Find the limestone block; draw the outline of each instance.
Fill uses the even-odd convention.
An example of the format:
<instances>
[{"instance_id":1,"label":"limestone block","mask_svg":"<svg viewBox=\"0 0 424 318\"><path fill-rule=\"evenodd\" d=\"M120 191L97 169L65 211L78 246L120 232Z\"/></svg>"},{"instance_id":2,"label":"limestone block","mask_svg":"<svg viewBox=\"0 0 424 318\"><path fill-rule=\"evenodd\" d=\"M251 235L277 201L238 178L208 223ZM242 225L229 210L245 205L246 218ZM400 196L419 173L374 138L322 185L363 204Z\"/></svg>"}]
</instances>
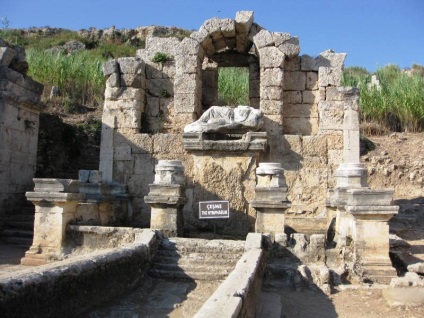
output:
<instances>
[{"instance_id":1,"label":"limestone block","mask_svg":"<svg viewBox=\"0 0 424 318\"><path fill-rule=\"evenodd\" d=\"M281 86L283 85L284 75L284 70L281 68L261 68L260 74L260 78L261 84L268 87L269 86Z\"/></svg>"},{"instance_id":2,"label":"limestone block","mask_svg":"<svg viewBox=\"0 0 424 318\"><path fill-rule=\"evenodd\" d=\"M16 56L16 52L12 49L7 47L0 47L0 65L8 67L12 61L15 57Z\"/></svg>"},{"instance_id":3,"label":"limestone block","mask_svg":"<svg viewBox=\"0 0 424 318\"><path fill-rule=\"evenodd\" d=\"M326 99L326 88L324 87L320 87L318 88L319 94L319 101L325 101Z\"/></svg>"},{"instance_id":4,"label":"limestone block","mask_svg":"<svg viewBox=\"0 0 424 318\"><path fill-rule=\"evenodd\" d=\"M89 179L89 183L100 183L102 179L102 172L97 170L90 170Z\"/></svg>"},{"instance_id":5,"label":"limestone block","mask_svg":"<svg viewBox=\"0 0 424 318\"><path fill-rule=\"evenodd\" d=\"M248 38L252 43L253 41L253 37L262 30L264 29L264 28L256 23L252 23L251 27L249 31Z\"/></svg>"},{"instance_id":6,"label":"limestone block","mask_svg":"<svg viewBox=\"0 0 424 318\"><path fill-rule=\"evenodd\" d=\"M292 37L290 40L286 41L280 45L279 44L278 48L283 54L289 58L297 57L300 51L299 41L297 37Z\"/></svg>"},{"instance_id":7,"label":"limestone block","mask_svg":"<svg viewBox=\"0 0 424 318\"><path fill-rule=\"evenodd\" d=\"M145 85L145 81L141 80L143 79L141 74L122 74L120 77L120 82L119 80L120 86L126 87L141 88ZM113 73L108 80L113 76L115 75ZM141 84L143 83L144 85Z\"/></svg>"},{"instance_id":8,"label":"limestone block","mask_svg":"<svg viewBox=\"0 0 424 318\"><path fill-rule=\"evenodd\" d=\"M146 114L149 116L155 117L158 116L159 112L159 97L154 97L148 96L146 99Z\"/></svg>"},{"instance_id":9,"label":"limestone block","mask_svg":"<svg viewBox=\"0 0 424 318\"><path fill-rule=\"evenodd\" d=\"M319 136L304 136L303 139L303 152L304 156L319 157L326 157L327 155L327 140L326 136L321 136L317 135Z\"/></svg>"},{"instance_id":10,"label":"limestone block","mask_svg":"<svg viewBox=\"0 0 424 318\"><path fill-rule=\"evenodd\" d=\"M121 74L137 74L144 75L144 62L140 58L132 57L122 57L117 59L117 61L119 64Z\"/></svg>"},{"instance_id":11,"label":"limestone block","mask_svg":"<svg viewBox=\"0 0 424 318\"><path fill-rule=\"evenodd\" d=\"M306 89L309 90L318 90L318 73L316 72L306 72Z\"/></svg>"},{"instance_id":12,"label":"limestone block","mask_svg":"<svg viewBox=\"0 0 424 318\"><path fill-rule=\"evenodd\" d=\"M165 53L169 55L169 56L173 56L177 55L180 50L180 42L177 38L173 37L169 37L165 38L161 37L148 37L146 40L146 50L139 55L137 51L137 57L141 57L141 59L145 61L149 60L150 61L155 54L159 52Z\"/></svg>"},{"instance_id":13,"label":"limestone block","mask_svg":"<svg viewBox=\"0 0 424 318\"><path fill-rule=\"evenodd\" d=\"M116 88L114 87L106 87L105 94L105 99L108 100L114 100L112 101L121 100L134 100L141 101L142 99L142 90L137 88L125 87Z\"/></svg>"},{"instance_id":14,"label":"limestone block","mask_svg":"<svg viewBox=\"0 0 424 318\"><path fill-rule=\"evenodd\" d=\"M319 126L320 130L343 130L344 112L344 106L342 102L333 102L321 101L318 103L319 119L320 121Z\"/></svg>"},{"instance_id":15,"label":"limestone block","mask_svg":"<svg viewBox=\"0 0 424 318\"><path fill-rule=\"evenodd\" d=\"M291 35L289 33L273 32L272 31L272 35L274 42L275 46L277 47L285 42L290 40L291 39Z\"/></svg>"},{"instance_id":16,"label":"limestone block","mask_svg":"<svg viewBox=\"0 0 424 318\"><path fill-rule=\"evenodd\" d=\"M314 104L318 103L319 99L319 92L317 91L311 91L307 90L302 92L302 102L305 104Z\"/></svg>"},{"instance_id":17,"label":"limestone block","mask_svg":"<svg viewBox=\"0 0 424 318\"><path fill-rule=\"evenodd\" d=\"M120 81L121 77L118 73L112 73L109 77L106 82L106 87L120 87L121 85Z\"/></svg>"},{"instance_id":18,"label":"limestone block","mask_svg":"<svg viewBox=\"0 0 424 318\"><path fill-rule=\"evenodd\" d=\"M236 14L235 18L236 28L237 34L247 34L249 31L252 25L254 17L254 12L252 11L237 11Z\"/></svg>"},{"instance_id":19,"label":"limestone block","mask_svg":"<svg viewBox=\"0 0 424 318\"><path fill-rule=\"evenodd\" d=\"M117 62L118 61L114 59L106 62L102 64L102 69L104 76L108 76L114 73L119 73L119 66Z\"/></svg>"},{"instance_id":20,"label":"limestone block","mask_svg":"<svg viewBox=\"0 0 424 318\"><path fill-rule=\"evenodd\" d=\"M134 156L134 174L138 176L133 178L129 185L132 193L136 193L135 192L138 187L145 189L144 190L148 189L148 184L153 183L154 177L154 170L155 162L153 157L149 154L138 154ZM140 179L140 176L143 176L143 179ZM148 191L144 193L145 195Z\"/></svg>"},{"instance_id":21,"label":"limestone block","mask_svg":"<svg viewBox=\"0 0 424 318\"><path fill-rule=\"evenodd\" d=\"M169 79L153 79L155 80L150 80L146 82L146 93L147 93L153 96L159 97L164 95L165 94L174 95L174 87L173 82Z\"/></svg>"},{"instance_id":22,"label":"limestone block","mask_svg":"<svg viewBox=\"0 0 424 318\"><path fill-rule=\"evenodd\" d=\"M332 135L327 135L327 143L328 149L341 150L343 150L343 135L341 134L330 134Z\"/></svg>"},{"instance_id":23,"label":"limestone block","mask_svg":"<svg viewBox=\"0 0 424 318\"><path fill-rule=\"evenodd\" d=\"M258 52L260 60L260 67L263 68L284 68L285 54L275 47L263 47L265 48L258 49Z\"/></svg>"},{"instance_id":24,"label":"limestone block","mask_svg":"<svg viewBox=\"0 0 424 318\"><path fill-rule=\"evenodd\" d=\"M253 37L253 41L257 49L259 49L270 46L274 46L275 41L274 40L273 34L267 30L264 29L260 31Z\"/></svg>"},{"instance_id":25,"label":"limestone block","mask_svg":"<svg viewBox=\"0 0 424 318\"><path fill-rule=\"evenodd\" d=\"M347 191L348 193L348 200L347 204L351 206L391 206L393 199L393 195L394 191L389 189L363 189L365 190L359 189L352 189Z\"/></svg>"},{"instance_id":26,"label":"limestone block","mask_svg":"<svg viewBox=\"0 0 424 318\"><path fill-rule=\"evenodd\" d=\"M151 135L145 134L137 133L139 132L129 134L127 133L123 134L119 128L115 133L114 141L115 139L115 145L119 146L130 145L132 154L137 154L152 153L153 149L153 139Z\"/></svg>"},{"instance_id":27,"label":"limestone block","mask_svg":"<svg viewBox=\"0 0 424 318\"><path fill-rule=\"evenodd\" d=\"M313 58L307 55L303 55L301 58L301 71L318 71L319 67L328 67L341 70L343 67L345 58L346 58L347 53L336 53L331 50L327 50L327 51L320 53L320 55L315 58Z\"/></svg>"},{"instance_id":28,"label":"limestone block","mask_svg":"<svg viewBox=\"0 0 424 318\"><path fill-rule=\"evenodd\" d=\"M248 251L252 249L261 249L262 247L262 234L260 233L248 233L245 244L245 251Z\"/></svg>"},{"instance_id":29,"label":"limestone block","mask_svg":"<svg viewBox=\"0 0 424 318\"><path fill-rule=\"evenodd\" d=\"M114 111L113 114L115 118L115 127L120 128L141 128L141 112L140 110L128 109L124 109L120 111Z\"/></svg>"},{"instance_id":30,"label":"limestone block","mask_svg":"<svg viewBox=\"0 0 424 318\"><path fill-rule=\"evenodd\" d=\"M170 61L168 61L162 64L162 72L163 78L168 78L172 79L175 78L176 74L176 64L174 60Z\"/></svg>"},{"instance_id":31,"label":"limestone block","mask_svg":"<svg viewBox=\"0 0 424 318\"><path fill-rule=\"evenodd\" d=\"M200 99L196 93L192 92L193 93L188 93L184 94L178 93L174 95L174 101L175 109L176 113L193 113L200 109Z\"/></svg>"},{"instance_id":32,"label":"limestone block","mask_svg":"<svg viewBox=\"0 0 424 318\"><path fill-rule=\"evenodd\" d=\"M286 59L284 69L287 71L299 71L300 69L300 57L298 56L294 56L294 57Z\"/></svg>"},{"instance_id":33,"label":"limestone block","mask_svg":"<svg viewBox=\"0 0 424 318\"><path fill-rule=\"evenodd\" d=\"M125 100L105 100L104 105L104 110L108 110L113 111L124 109L131 110L131 109L136 110L143 111L144 107L143 102L140 100L131 99L127 99Z\"/></svg>"},{"instance_id":34,"label":"limestone block","mask_svg":"<svg viewBox=\"0 0 424 318\"><path fill-rule=\"evenodd\" d=\"M90 174L90 170L79 170L79 179L77 179L81 182L88 182Z\"/></svg>"},{"instance_id":35,"label":"limestone block","mask_svg":"<svg viewBox=\"0 0 424 318\"><path fill-rule=\"evenodd\" d=\"M117 160L131 160L131 147L129 146L119 146L114 148L114 159Z\"/></svg>"},{"instance_id":36,"label":"limestone block","mask_svg":"<svg viewBox=\"0 0 424 318\"><path fill-rule=\"evenodd\" d=\"M341 163L343 162L343 150L328 149L328 164L333 166L337 166Z\"/></svg>"},{"instance_id":37,"label":"limestone block","mask_svg":"<svg viewBox=\"0 0 424 318\"><path fill-rule=\"evenodd\" d=\"M197 56L203 50L199 42L189 37L185 38L181 41L179 55L185 56L189 55L193 55Z\"/></svg>"},{"instance_id":38,"label":"limestone block","mask_svg":"<svg viewBox=\"0 0 424 318\"><path fill-rule=\"evenodd\" d=\"M343 73L341 69L333 69L326 67L320 67L318 73L318 79L319 77L318 83L320 87L335 86L340 86L341 84L342 75Z\"/></svg>"},{"instance_id":39,"label":"limestone block","mask_svg":"<svg viewBox=\"0 0 424 318\"><path fill-rule=\"evenodd\" d=\"M213 55L215 52L215 48L213 44L212 39L209 34L209 32L205 29L201 27L199 30L191 33L190 38L191 38L201 44L202 47L206 55Z\"/></svg>"},{"instance_id":40,"label":"limestone block","mask_svg":"<svg viewBox=\"0 0 424 318\"><path fill-rule=\"evenodd\" d=\"M269 100L282 101L283 97L283 91L282 87L276 86L268 86L260 85L260 96L261 100Z\"/></svg>"},{"instance_id":41,"label":"limestone block","mask_svg":"<svg viewBox=\"0 0 424 318\"><path fill-rule=\"evenodd\" d=\"M155 134L153 137L153 147L154 153L168 153L179 154L184 153L184 150L182 142L182 136L179 134Z\"/></svg>"},{"instance_id":42,"label":"limestone block","mask_svg":"<svg viewBox=\"0 0 424 318\"><path fill-rule=\"evenodd\" d=\"M306 86L306 73L304 72L286 72L288 71L284 72L284 76L283 87L285 91L301 91L305 90Z\"/></svg>"},{"instance_id":43,"label":"limestone block","mask_svg":"<svg viewBox=\"0 0 424 318\"><path fill-rule=\"evenodd\" d=\"M263 126L268 134L271 135L278 135L282 134L282 125L283 119L282 115L273 115L272 114L264 116L264 124Z\"/></svg>"},{"instance_id":44,"label":"limestone block","mask_svg":"<svg viewBox=\"0 0 424 318\"><path fill-rule=\"evenodd\" d=\"M284 104L301 104L302 102L302 92L300 91L284 91L283 94L283 98Z\"/></svg>"},{"instance_id":45,"label":"limestone block","mask_svg":"<svg viewBox=\"0 0 424 318\"><path fill-rule=\"evenodd\" d=\"M36 94L42 94L43 92L44 86L40 83L37 82L28 77L26 77L22 74L18 72L0 64L0 79L3 80L9 81L19 86Z\"/></svg>"},{"instance_id":46,"label":"limestone block","mask_svg":"<svg viewBox=\"0 0 424 318\"><path fill-rule=\"evenodd\" d=\"M326 100L331 101L344 101L348 100L351 101L355 101L359 100L359 89L355 87L327 87L326 90Z\"/></svg>"},{"instance_id":47,"label":"limestone block","mask_svg":"<svg viewBox=\"0 0 424 318\"><path fill-rule=\"evenodd\" d=\"M177 55L175 59L176 67L176 76L179 77L184 76L184 74L198 74L201 67L201 61L197 55Z\"/></svg>"},{"instance_id":48,"label":"limestone block","mask_svg":"<svg viewBox=\"0 0 424 318\"><path fill-rule=\"evenodd\" d=\"M3 96L3 98L6 98L6 96L10 96L13 100L20 101L28 102L32 104L38 104L40 101L40 94L35 93L21 86L3 79L0 79L0 91Z\"/></svg>"},{"instance_id":49,"label":"limestone block","mask_svg":"<svg viewBox=\"0 0 424 318\"><path fill-rule=\"evenodd\" d=\"M179 93L180 94L186 94L196 92L200 92L201 86L201 81L198 75L196 74L184 74L184 75L175 79L175 92Z\"/></svg>"},{"instance_id":50,"label":"limestone block","mask_svg":"<svg viewBox=\"0 0 424 318\"><path fill-rule=\"evenodd\" d=\"M152 79L160 79L164 78L164 73L163 75L162 68L163 68L162 64L155 63L151 62L146 62L145 67L146 78L147 80L148 81Z\"/></svg>"},{"instance_id":51,"label":"limestone block","mask_svg":"<svg viewBox=\"0 0 424 318\"><path fill-rule=\"evenodd\" d=\"M281 115L283 110L283 101L279 100L267 100L261 99L260 104L260 110L266 115Z\"/></svg>"},{"instance_id":52,"label":"limestone block","mask_svg":"<svg viewBox=\"0 0 424 318\"><path fill-rule=\"evenodd\" d=\"M306 135L316 134L318 131L318 118L316 117L300 117L296 118L294 117L284 121L284 123L283 130L284 134L300 134L305 136Z\"/></svg>"},{"instance_id":53,"label":"limestone block","mask_svg":"<svg viewBox=\"0 0 424 318\"><path fill-rule=\"evenodd\" d=\"M317 118L318 116L317 105L315 104L284 104L283 110L283 114L284 118L297 118L301 117L308 118ZM286 120L285 123L287 122Z\"/></svg>"}]
</instances>

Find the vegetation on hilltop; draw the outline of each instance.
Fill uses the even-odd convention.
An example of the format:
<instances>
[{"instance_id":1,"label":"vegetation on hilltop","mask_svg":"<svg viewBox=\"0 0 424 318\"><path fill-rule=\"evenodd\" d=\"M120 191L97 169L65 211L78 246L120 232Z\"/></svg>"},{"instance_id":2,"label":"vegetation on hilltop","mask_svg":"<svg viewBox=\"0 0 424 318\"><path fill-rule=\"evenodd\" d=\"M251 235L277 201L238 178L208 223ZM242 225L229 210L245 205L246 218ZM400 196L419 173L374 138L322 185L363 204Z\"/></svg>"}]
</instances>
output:
<instances>
[{"instance_id":1,"label":"vegetation on hilltop","mask_svg":"<svg viewBox=\"0 0 424 318\"><path fill-rule=\"evenodd\" d=\"M0 32L0 36L11 43L21 45L26 48L28 62L30 66L28 75L42 83L48 88L54 86L59 87L60 95L60 101L65 111L72 113L78 109L77 105L85 105L91 107L102 106L105 83L101 68L102 63L111 58L116 58L124 56L134 56L137 49L144 47L144 41L124 41L118 30L104 40L100 41L85 37L81 33L60 29L47 36L39 32L33 32L30 36L21 30L12 30L4 28ZM361 67L350 67L345 69L343 76L342 85L359 87L361 91L360 102L360 108L364 131L369 134L379 134L391 131L407 131L416 132L424 130L424 67L420 65L415 65L407 72L394 65L388 65L378 69L374 74ZM239 68L220 68L219 73L219 104L226 105L249 104L249 75L247 69ZM85 44L87 49L73 54L65 54L47 49L64 44L71 40L77 40ZM371 83L372 75L377 75L379 85Z\"/></svg>"},{"instance_id":2,"label":"vegetation on hilltop","mask_svg":"<svg viewBox=\"0 0 424 318\"><path fill-rule=\"evenodd\" d=\"M388 65L378 69L375 73L369 73L363 68L357 67L345 68L342 84L345 86L355 86L359 88L361 93L359 102L363 129L367 134L379 134L392 131L401 132L401 131L420 132L424 130L424 66L414 64L410 71L404 71L395 65ZM372 83L371 78L372 75L376 75L379 83Z\"/></svg>"}]
</instances>

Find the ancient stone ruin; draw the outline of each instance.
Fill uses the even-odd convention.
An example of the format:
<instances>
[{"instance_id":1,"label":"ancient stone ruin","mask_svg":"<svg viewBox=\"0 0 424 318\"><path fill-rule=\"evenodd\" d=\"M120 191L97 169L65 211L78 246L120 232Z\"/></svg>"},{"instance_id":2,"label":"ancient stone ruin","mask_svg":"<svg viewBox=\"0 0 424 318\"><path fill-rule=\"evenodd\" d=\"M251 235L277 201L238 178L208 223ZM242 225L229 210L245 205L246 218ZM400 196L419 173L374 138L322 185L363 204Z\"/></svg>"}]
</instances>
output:
<instances>
[{"instance_id":1,"label":"ancient stone ruin","mask_svg":"<svg viewBox=\"0 0 424 318\"><path fill-rule=\"evenodd\" d=\"M170 247L165 237L247 239L243 256L251 261L237 264L235 268L245 268L255 279L240 278L231 274L213 297L234 294L234 280L245 279L255 284L262 273L264 263L269 262L263 278L272 280L282 270L297 278L289 283L309 282L329 294L332 286L345 280L387 283L396 273L389 258L388 220L397 213L398 207L391 204L393 192L387 189L373 190L368 187L366 170L359 160L359 138L358 89L341 87L343 65L346 55L328 50L315 57L300 54L299 39L287 33L271 32L254 22L252 11L237 12L235 19L210 19L185 39L152 37L147 39L146 48L138 51L136 56L114 59L102 65L107 78L102 123L102 139L99 171L81 171L79 180L35 179L35 192L28 192L26 197L36 205L34 243L23 260L23 264L40 264L63 258L70 246L69 237L85 237L102 234L93 227L122 225L133 228L149 228L156 231L164 250ZM249 105L218 105L218 70L222 67L243 67L249 70ZM218 219L199 218L199 201L229 201L229 217ZM231 301L240 313L248 311L245 302L234 296ZM214 312L221 309L210 299L199 313ZM262 247L268 249L268 259L259 251ZM132 228L128 237L138 237ZM197 252L201 243L192 243ZM249 305L255 297L248 293Z\"/></svg>"}]
</instances>

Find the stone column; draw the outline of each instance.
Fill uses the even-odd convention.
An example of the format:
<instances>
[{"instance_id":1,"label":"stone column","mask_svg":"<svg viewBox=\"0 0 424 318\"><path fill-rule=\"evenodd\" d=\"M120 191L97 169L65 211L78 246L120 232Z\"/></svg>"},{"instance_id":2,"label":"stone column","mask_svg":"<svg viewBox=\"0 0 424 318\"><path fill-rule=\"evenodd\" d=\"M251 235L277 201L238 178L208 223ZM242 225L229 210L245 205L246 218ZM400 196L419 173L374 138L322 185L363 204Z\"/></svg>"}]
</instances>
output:
<instances>
[{"instance_id":1,"label":"stone column","mask_svg":"<svg viewBox=\"0 0 424 318\"><path fill-rule=\"evenodd\" d=\"M369 281L381 283L389 283L392 277L396 277L396 272L391 263L389 256L389 227L388 222L398 211L399 207L392 204L393 190L387 190L355 189L351 189L346 191L348 199L346 209L353 216L354 220L353 235L355 259L355 272L365 281Z\"/></svg>"},{"instance_id":2,"label":"stone column","mask_svg":"<svg viewBox=\"0 0 424 318\"><path fill-rule=\"evenodd\" d=\"M255 200L251 202L251 206L255 208L257 212L255 228L255 232L280 233L284 233L284 214L287 208L289 208L291 204L287 200L287 186L284 177L282 165L281 163L259 163L259 167L256 169L257 183L255 190Z\"/></svg>"},{"instance_id":3,"label":"stone column","mask_svg":"<svg viewBox=\"0 0 424 318\"><path fill-rule=\"evenodd\" d=\"M351 94L355 97L345 101L346 103L345 107L343 124L344 156L344 162L340 164L336 172L337 182L336 188L355 188L368 187L366 169L364 165L360 163L360 128L358 108L359 91L355 90L351 90Z\"/></svg>"},{"instance_id":4,"label":"stone column","mask_svg":"<svg viewBox=\"0 0 424 318\"><path fill-rule=\"evenodd\" d=\"M148 195L144 197L145 202L151 206L151 221L150 228L155 229L159 229L163 231L165 236L170 237L183 235L183 218L182 209L186 201L185 192L185 185L184 168L180 160L160 160L155 168L155 176L154 183L149 185L150 191Z\"/></svg>"},{"instance_id":5,"label":"stone column","mask_svg":"<svg viewBox=\"0 0 424 318\"><path fill-rule=\"evenodd\" d=\"M76 207L79 202L84 198L84 194L78 193L78 181L66 179L34 179L35 185L34 192L26 192L26 198L35 205L34 236L33 243L20 263L24 265L41 265L58 259L62 253L62 249L65 238L66 228L67 224L75 218Z\"/></svg>"}]
</instances>

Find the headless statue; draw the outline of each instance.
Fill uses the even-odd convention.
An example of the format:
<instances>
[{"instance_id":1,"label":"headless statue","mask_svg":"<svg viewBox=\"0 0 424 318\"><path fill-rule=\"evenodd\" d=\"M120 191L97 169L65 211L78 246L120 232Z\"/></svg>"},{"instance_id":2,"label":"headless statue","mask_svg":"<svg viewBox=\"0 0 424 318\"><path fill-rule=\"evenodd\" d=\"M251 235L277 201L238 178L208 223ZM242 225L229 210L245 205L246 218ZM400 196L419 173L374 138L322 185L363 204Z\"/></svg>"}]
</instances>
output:
<instances>
[{"instance_id":1,"label":"headless statue","mask_svg":"<svg viewBox=\"0 0 424 318\"><path fill-rule=\"evenodd\" d=\"M263 126L263 112L250 106L243 106L241 105L234 108L226 106L213 106L203 113L201 117L196 121L188 125L184 129L184 133L206 133L211 132L232 133L242 133L250 131L257 131Z\"/></svg>"}]
</instances>

